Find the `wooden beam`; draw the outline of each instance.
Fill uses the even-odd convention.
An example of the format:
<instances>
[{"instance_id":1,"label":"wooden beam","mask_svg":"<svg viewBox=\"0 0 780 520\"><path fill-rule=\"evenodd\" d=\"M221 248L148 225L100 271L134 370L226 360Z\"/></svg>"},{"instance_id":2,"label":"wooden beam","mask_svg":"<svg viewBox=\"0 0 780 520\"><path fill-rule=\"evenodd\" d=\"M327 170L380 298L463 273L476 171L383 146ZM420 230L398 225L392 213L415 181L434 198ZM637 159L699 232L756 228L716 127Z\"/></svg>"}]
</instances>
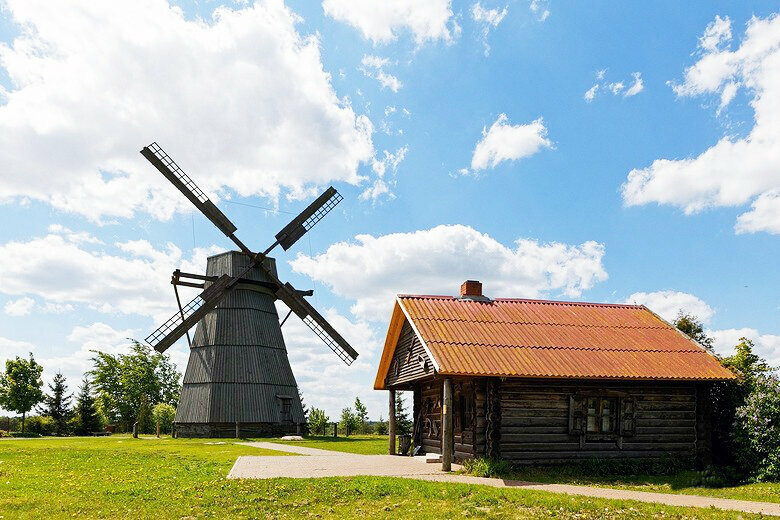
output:
<instances>
[{"instance_id":1,"label":"wooden beam","mask_svg":"<svg viewBox=\"0 0 780 520\"><path fill-rule=\"evenodd\" d=\"M389 454L394 456L396 453L396 419L395 408L396 394L394 389L389 389L389 411L388 418Z\"/></svg>"},{"instance_id":2,"label":"wooden beam","mask_svg":"<svg viewBox=\"0 0 780 520\"><path fill-rule=\"evenodd\" d=\"M442 470L447 472L451 471L451 467L453 454L453 425L452 408L453 404L452 393L452 384L450 378L445 378L443 384L442 428L441 432L442 448Z\"/></svg>"}]
</instances>

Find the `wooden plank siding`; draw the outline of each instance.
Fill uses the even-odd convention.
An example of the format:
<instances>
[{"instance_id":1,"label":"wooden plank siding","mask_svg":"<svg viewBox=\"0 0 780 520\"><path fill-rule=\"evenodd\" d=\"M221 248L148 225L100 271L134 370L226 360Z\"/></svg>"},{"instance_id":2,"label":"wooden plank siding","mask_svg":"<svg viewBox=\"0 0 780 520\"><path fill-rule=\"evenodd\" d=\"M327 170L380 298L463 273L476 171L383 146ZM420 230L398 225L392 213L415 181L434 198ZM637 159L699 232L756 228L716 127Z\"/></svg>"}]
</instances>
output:
<instances>
[{"instance_id":1,"label":"wooden plank siding","mask_svg":"<svg viewBox=\"0 0 780 520\"><path fill-rule=\"evenodd\" d=\"M415 381L433 376L434 369L431 361L420 341L415 334L409 323L405 321L402 328L385 382L387 388L401 386Z\"/></svg>"},{"instance_id":2,"label":"wooden plank siding","mask_svg":"<svg viewBox=\"0 0 780 520\"><path fill-rule=\"evenodd\" d=\"M534 463L561 462L589 458L627 458L672 456L694 458L697 454L697 392L694 383L573 381L515 380L507 379L501 383L500 391L501 407L501 457L516 463ZM587 433L582 443L579 434L569 434L569 408L570 396L584 391L588 392L609 391L626 393L635 401L635 434L609 440L592 440Z\"/></svg>"}]
</instances>

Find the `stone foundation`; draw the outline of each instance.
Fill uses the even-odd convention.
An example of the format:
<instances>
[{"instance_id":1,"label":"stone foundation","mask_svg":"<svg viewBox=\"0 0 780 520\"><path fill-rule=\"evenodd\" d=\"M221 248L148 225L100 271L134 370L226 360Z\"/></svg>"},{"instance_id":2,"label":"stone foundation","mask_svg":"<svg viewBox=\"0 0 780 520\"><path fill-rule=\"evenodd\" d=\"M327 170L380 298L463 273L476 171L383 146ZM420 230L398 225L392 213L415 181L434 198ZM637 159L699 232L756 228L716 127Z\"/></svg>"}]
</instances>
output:
<instances>
[{"instance_id":1,"label":"stone foundation","mask_svg":"<svg viewBox=\"0 0 780 520\"><path fill-rule=\"evenodd\" d=\"M178 437L196 438L236 438L236 423L175 423L174 427ZM239 437L264 437L279 436L298 433L298 428L296 424L292 423L239 423Z\"/></svg>"}]
</instances>

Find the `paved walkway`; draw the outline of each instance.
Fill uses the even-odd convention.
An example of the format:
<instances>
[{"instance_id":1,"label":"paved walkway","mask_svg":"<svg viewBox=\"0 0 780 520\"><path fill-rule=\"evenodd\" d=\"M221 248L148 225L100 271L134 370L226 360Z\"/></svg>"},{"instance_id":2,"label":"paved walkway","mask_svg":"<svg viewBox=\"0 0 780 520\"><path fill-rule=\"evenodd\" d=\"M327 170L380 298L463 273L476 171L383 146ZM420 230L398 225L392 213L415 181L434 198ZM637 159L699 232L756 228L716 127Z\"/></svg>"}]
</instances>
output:
<instances>
[{"instance_id":1,"label":"paved walkway","mask_svg":"<svg viewBox=\"0 0 780 520\"><path fill-rule=\"evenodd\" d=\"M544 484L510 480L483 478L442 472L440 464L427 463L420 458L404 457L385 455L361 455L267 442L252 442L245 445L306 455L300 457L278 456L240 456L229 473L228 478L250 478L261 479L285 477L290 478L309 478L339 476L391 476L438 482L449 482L482 485L500 488L518 488L558 493L621 500L630 500L674 506L712 508L780 516L780 503L757 502L689 495L659 493L559 484ZM453 471L461 468L453 463Z\"/></svg>"}]
</instances>

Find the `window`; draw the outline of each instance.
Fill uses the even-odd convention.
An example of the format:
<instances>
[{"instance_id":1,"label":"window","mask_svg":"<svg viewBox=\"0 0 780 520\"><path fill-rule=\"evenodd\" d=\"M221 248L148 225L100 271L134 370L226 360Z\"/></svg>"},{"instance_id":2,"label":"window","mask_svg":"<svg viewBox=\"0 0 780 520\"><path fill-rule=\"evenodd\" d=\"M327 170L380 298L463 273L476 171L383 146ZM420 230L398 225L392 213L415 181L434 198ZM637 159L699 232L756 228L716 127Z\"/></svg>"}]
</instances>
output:
<instances>
[{"instance_id":1,"label":"window","mask_svg":"<svg viewBox=\"0 0 780 520\"><path fill-rule=\"evenodd\" d=\"M604 433L611 434L617 432L617 398L588 397L587 400L587 418L586 429L587 433Z\"/></svg>"}]
</instances>

